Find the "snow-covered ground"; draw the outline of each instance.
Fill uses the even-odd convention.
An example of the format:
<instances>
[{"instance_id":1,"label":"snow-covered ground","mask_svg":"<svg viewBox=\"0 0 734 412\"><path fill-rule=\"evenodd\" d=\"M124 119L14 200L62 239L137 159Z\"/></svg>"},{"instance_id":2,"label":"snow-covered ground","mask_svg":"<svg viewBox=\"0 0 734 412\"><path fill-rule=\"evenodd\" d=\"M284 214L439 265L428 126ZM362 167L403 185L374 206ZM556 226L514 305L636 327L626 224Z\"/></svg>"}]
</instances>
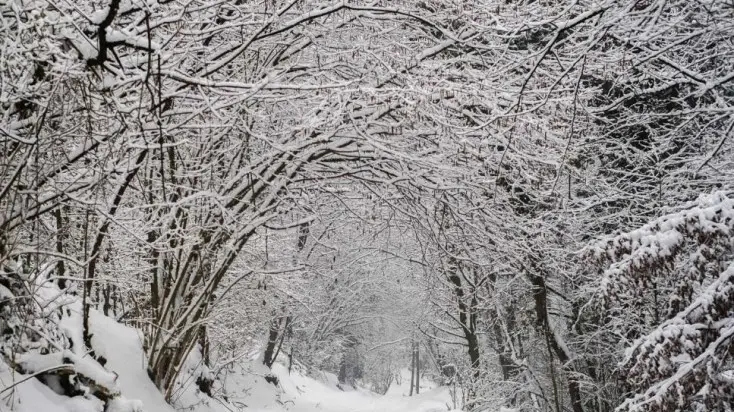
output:
<instances>
[{"instance_id":1,"label":"snow-covered ground","mask_svg":"<svg viewBox=\"0 0 734 412\"><path fill-rule=\"evenodd\" d=\"M191 378L185 379L170 406L147 376L140 335L137 330L123 325L97 312L92 312L90 322L93 334L92 344L96 353L108 359L104 368L116 376L113 383L123 396L105 412L172 412L176 411L211 412L267 411L272 412L434 412L451 410L451 397L447 388L437 388L429 382L421 382L421 395L407 397L409 378L405 375L401 381L402 385L393 385L384 397L360 388L343 392L338 388L334 374L322 373L315 377L308 376L294 369L290 374L285 366L276 363L270 372L258 359L248 358L230 367L223 376L218 389L219 397L211 398L201 393ZM14 373L5 363L0 363L0 412L16 411L23 412L102 412L103 405L97 398L80 396L72 398L59 395L35 378ZM274 374L279 380L278 387L264 380L267 374ZM194 357L190 363L192 371L199 365Z\"/></svg>"},{"instance_id":2,"label":"snow-covered ground","mask_svg":"<svg viewBox=\"0 0 734 412\"><path fill-rule=\"evenodd\" d=\"M447 388L432 389L411 397L402 394L407 391L404 386L393 386L386 396L381 396L365 390L360 389L349 391L343 391L336 387L336 377L330 374L324 374L326 379L318 380L297 373L293 373L289 376L286 369L279 365L274 365L273 372L279 377L283 391L292 401L292 407L286 410L302 412L328 411L332 412L400 412L405 411L426 412L449 411L450 395Z\"/></svg>"}]
</instances>

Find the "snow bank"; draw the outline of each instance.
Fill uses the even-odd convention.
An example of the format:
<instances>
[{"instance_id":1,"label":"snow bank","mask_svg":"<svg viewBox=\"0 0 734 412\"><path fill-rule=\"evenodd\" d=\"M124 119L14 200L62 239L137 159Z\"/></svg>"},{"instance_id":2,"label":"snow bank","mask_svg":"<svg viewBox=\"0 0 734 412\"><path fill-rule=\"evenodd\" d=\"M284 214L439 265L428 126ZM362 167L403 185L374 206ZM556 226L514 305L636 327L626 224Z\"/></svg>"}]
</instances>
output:
<instances>
[{"instance_id":1,"label":"snow bank","mask_svg":"<svg viewBox=\"0 0 734 412\"><path fill-rule=\"evenodd\" d=\"M4 362L0 359L0 398L0 412L103 412L103 404L99 399L92 397L77 396L72 398L60 395L55 392L36 378L15 372Z\"/></svg>"},{"instance_id":2,"label":"snow bank","mask_svg":"<svg viewBox=\"0 0 734 412\"><path fill-rule=\"evenodd\" d=\"M93 309L90 313L90 326L92 334L91 343L96 354L107 359L106 368L118 375L117 384L124 396L130 399L136 399L139 403L137 410L143 410L147 412L174 412L173 408L166 402L162 394L149 378L147 374L147 364L142 346L142 340L137 330L123 325ZM116 405L118 409L122 407L121 403Z\"/></svg>"}]
</instances>

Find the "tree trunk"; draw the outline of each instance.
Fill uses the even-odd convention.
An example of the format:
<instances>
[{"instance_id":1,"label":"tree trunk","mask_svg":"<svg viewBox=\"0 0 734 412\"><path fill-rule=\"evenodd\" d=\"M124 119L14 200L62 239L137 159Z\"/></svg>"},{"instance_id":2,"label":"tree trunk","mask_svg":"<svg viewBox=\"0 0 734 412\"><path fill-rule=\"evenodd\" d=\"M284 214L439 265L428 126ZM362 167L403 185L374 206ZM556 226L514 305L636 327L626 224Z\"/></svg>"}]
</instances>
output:
<instances>
[{"instance_id":1,"label":"tree trunk","mask_svg":"<svg viewBox=\"0 0 734 412\"><path fill-rule=\"evenodd\" d=\"M459 315L459 319L465 338L472 371L472 376L475 381L479 378L480 372L480 351L478 337L475 330L476 322L476 314L473 307L468 307L464 301L466 297L460 278L456 273L449 276L449 280L455 285L454 292L458 299ZM471 303L475 303L473 298Z\"/></svg>"},{"instance_id":2,"label":"tree trunk","mask_svg":"<svg viewBox=\"0 0 734 412\"><path fill-rule=\"evenodd\" d=\"M66 207L62 207L54 210L54 214L56 223L56 252L60 255L64 255L64 242L65 234L68 230L67 223L64 218L63 214L66 210ZM57 263L57 269L58 285L60 289L66 289L65 268L64 260L60 258Z\"/></svg>"},{"instance_id":3,"label":"tree trunk","mask_svg":"<svg viewBox=\"0 0 734 412\"><path fill-rule=\"evenodd\" d=\"M415 352L415 380L416 394L420 394L420 367L419 346L417 342L416 341L414 350Z\"/></svg>"},{"instance_id":4,"label":"tree trunk","mask_svg":"<svg viewBox=\"0 0 734 412\"><path fill-rule=\"evenodd\" d=\"M584 412L582 403L580 386L578 380L574 376L575 371L573 367L570 363L570 358L563 346L558 343L557 338L550 325L547 307L547 288L543 277L534 273L527 272L533 287L533 292L535 303L535 309L538 325L541 326L551 352L555 354L566 373L568 384L568 390L572 406L574 412Z\"/></svg>"},{"instance_id":5,"label":"tree trunk","mask_svg":"<svg viewBox=\"0 0 734 412\"><path fill-rule=\"evenodd\" d=\"M132 182L140 167L147 156L148 150L141 150L136 159L134 166L128 170L123 180L116 190L115 195L104 220L97 231L92 248L91 254L91 258L87 266L83 290L82 313L83 311L83 339L87 347L91 349L91 336L89 332L89 304L88 300L91 295L92 287L95 281L97 264L100 256L103 242L107 235L112 219L115 215L122 201L124 194ZM86 238L85 240L85 249L86 247Z\"/></svg>"},{"instance_id":6,"label":"tree trunk","mask_svg":"<svg viewBox=\"0 0 734 412\"><path fill-rule=\"evenodd\" d=\"M292 370L294 358L294 355L293 346L291 346L288 356L288 362L289 360L288 369L288 374L290 375Z\"/></svg>"},{"instance_id":7,"label":"tree trunk","mask_svg":"<svg viewBox=\"0 0 734 412\"><path fill-rule=\"evenodd\" d=\"M415 354L414 345L415 344L411 343L411 365L410 369L411 373L410 387L409 396L413 396L414 385L415 363Z\"/></svg>"},{"instance_id":8,"label":"tree trunk","mask_svg":"<svg viewBox=\"0 0 734 412\"><path fill-rule=\"evenodd\" d=\"M264 353L263 363L269 368L271 368L275 360L274 356L276 347L278 341L279 333L279 326L280 318L271 321L269 331L267 344Z\"/></svg>"}]
</instances>

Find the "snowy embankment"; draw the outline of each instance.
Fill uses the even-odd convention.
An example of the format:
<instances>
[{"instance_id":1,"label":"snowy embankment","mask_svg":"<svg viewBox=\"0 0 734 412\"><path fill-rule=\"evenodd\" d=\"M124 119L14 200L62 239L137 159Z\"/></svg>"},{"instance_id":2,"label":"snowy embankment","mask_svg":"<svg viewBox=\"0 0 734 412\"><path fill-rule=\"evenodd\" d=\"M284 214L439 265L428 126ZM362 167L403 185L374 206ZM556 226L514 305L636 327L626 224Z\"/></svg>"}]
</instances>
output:
<instances>
[{"instance_id":1,"label":"snowy embankment","mask_svg":"<svg viewBox=\"0 0 734 412\"><path fill-rule=\"evenodd\" d=\"M87 355L68 351L47 355L35 354L31 351L17 359L25 363L23 369L28 374L19 374L0 359L0 412L172 412L176 411L207 412L269 411L322 412L424 412L447 411L452 401L447 388L430 389L430 384L422 384L423 394L411 397L405 396L407 378L402 380L403 386L394 385L384 397L362 389L343 391L337 387L335 375L324 373L317 379L293 370L290 375L286 367L276 363L271 372L256 359L247 359L219 373L217 397L213 398L201 393L196 384L192 372L199 370L200 363L194 355L189 363L190 369L183 376L180 387L169 404L147 375L145 357L139 332L97 312L92 310L90 320L93 350L106 360L104 367ZM45 384L32 375L69 363L73 364L72 371L89 377L101 383L115 398L107 403L107 410L98 395L82 394L72 397L60 395L64 391L47 379ZM70 332L76 329L74 323L80 322L79 305L67 302L68 315L64 318ZM278 379L277 386L265 381L266 375L275 375Z\"/></svg>"}]
</instances>

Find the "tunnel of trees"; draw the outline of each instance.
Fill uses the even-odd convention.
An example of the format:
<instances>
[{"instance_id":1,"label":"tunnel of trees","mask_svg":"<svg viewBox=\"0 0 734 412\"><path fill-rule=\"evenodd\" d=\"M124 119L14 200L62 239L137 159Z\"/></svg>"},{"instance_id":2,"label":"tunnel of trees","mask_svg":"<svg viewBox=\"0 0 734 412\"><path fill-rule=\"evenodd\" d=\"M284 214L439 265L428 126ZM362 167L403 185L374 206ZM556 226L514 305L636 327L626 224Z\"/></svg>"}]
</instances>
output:
<instances>
[{"instance_id":1,"label":"tunnel of trees","mask_svg":"<svg viewBox=\"0 0 734 412\"><path fill-rule=\"evenodd\" d=\"M10 0L0 3L0 305L0 351L6 364L23 371L13 352L81 350L98 360L88 322L95 310L141 330L149 376L169 400L188 356L200 352L209 370L218 372L252 346L261 347L268 368L278 359L310 369L333 371L344 385L360 382L384 394L398 369L408 367L464 389L460 406L470 411L504 407L530 411L730 411L734 396L734 71L734 5L728 0L605 0L601 1L323 0L92 0L86 1ZM57 332L69 313L61 306L51 315L33 297L46 282L82 300L82 339ZM206 391L217 374L197 377L199 386ZM99 399L114 397L96 386Z\"/></svg>"}]
</instances>

